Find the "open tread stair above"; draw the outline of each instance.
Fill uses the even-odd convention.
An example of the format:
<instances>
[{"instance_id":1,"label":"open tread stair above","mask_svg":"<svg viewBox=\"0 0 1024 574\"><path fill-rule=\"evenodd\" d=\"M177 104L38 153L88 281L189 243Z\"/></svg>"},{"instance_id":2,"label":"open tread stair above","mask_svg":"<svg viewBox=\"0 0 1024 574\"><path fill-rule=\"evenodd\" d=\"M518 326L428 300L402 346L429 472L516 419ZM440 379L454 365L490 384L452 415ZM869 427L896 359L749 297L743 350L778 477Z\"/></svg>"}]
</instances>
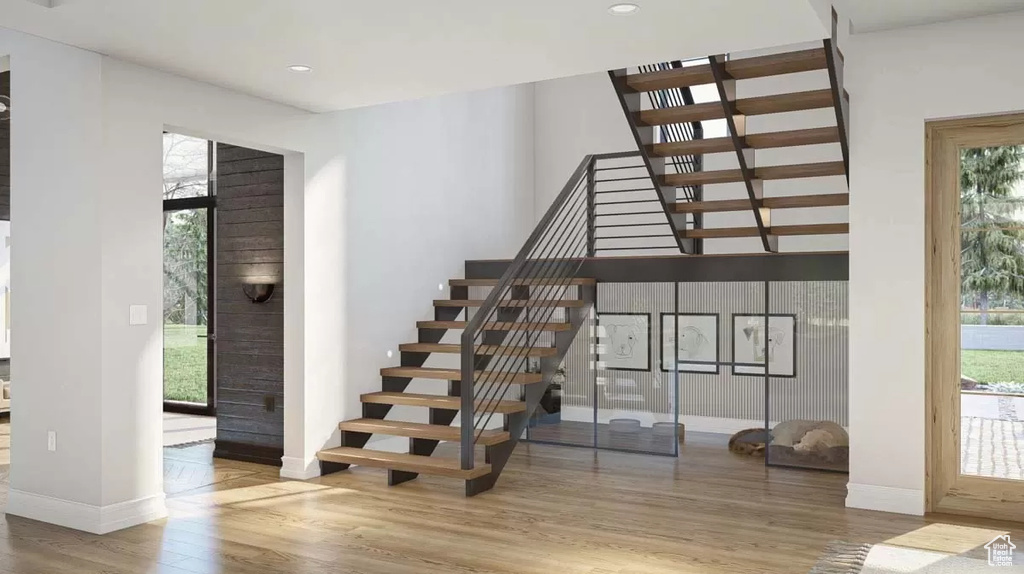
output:
<instances>
[{"instance_id":1,"label":"open tread stair above","mask_svg":"<svg viewBox=\"0 0 1024 574\"><path fill-rule=\"evenodd\" d=\"M461 370L457 369L434 368L430 367L389 367L380 369L381 376L390 377L416 378L438 380L461 381ZM494 380L496 376L512 384L533 384L542 382L542 375L538 373L516 373L511 376L482 371L478 371L476 375L477 379L484 381Z\"/></svg>"},{"instance_id":2,"label":"open tread stair above","mask_svg":"<svg viewBox=\"0 0 1024 574\"><path fill-rule=\"evenodd\" d=\"M457 427L388 420L361 418L339 423L339 429L343 431L407 437L446 441L459 441L461 437L461 429ZM478 432L478 444L487 446L509 441L509 433L501 430L484 430Z\"/></svg>"},{"instance_id":3,"label":"open tread stair above","mask_svg":"<svg viewBox=\"0 0 1024 574\"><path fill-rule=\"evenodd\" d=\"M321 461L339 464L350 464L383 468L421 474L469 480L491 474L491 464L478 464L468 470L462 470L459 460L402 453L385 452L353 447L336 447L319 451L317 457Z\"/></svg>"},{"instance_id":4,"label":"open tread stair above","mask_svg":"<svg viewBox=\"0 0 1024 574\"><path fill-rule=\"evenodd\" d=\"M563 322L537 323L520 322L490 322L484 324L483 330L494 331L534 331L561 332L571 330L571 324ZM468 321L419 321L416 328L423 329L464 329L468 326Z\"/></svg>"},{"instance_id":5,"label":"open tread stair above","mask_svg":"<svg viewBox=\"0 0 1024 574\"><path fill-rule=\"evenodd\" d=\"M832 176L840 176L845 174L845 167L842 161L836 162L821 162L802 164L757 167L753 170L755 179L766 180L795 179ZM744 181L743 172L737 168L728 170L704 171L689 173L668 174L662 178L663 184L678 187L684 187L725 183L736 183Z\"/></svg>"},{"instance_id":6,"label":"open tread stair above","mask_svg":"<svg viewBox=\"0 0 1024 574\"><path fill-rule=\"evenodd\" d=\"M375 392L361 395L361 402L371 404L382 404L431 408L457 411L461 409L461 397L398 392ZM519 401L503 400L496 403L495 411L504 414L526 411L526 403ZM480 404L484 401L476 401Z\"/></svg>"},{"instance_id":7,"label":"open tread stair above","mask_svg":"<svg viewBox=\"0 0 1024 574\"><path fill-rule=\"evenodd\" d=\"M524 347L493 345L480 345L474 351L479 355L510 355L536 357L550 357L557 354L557 349L550 347ZM457 354L461 353L461 344L423 343L407 343L399 345L399 350L405 352Z\"/></svg>"},{"instance_id":8,"label":"open tread stair above","mask_svg":"<svg viewBox=\"0 0 1024 574\"><path fill-rule=\"evenodd\" d=\"M761 207L773 209L785 209L842 206L848 205L849 197L847 193L823 194L780 197L766 197L761 200ZM673 213L703 213L749 211L751 207L749 198L707 201L680 202L672 205Z\"/></svg>"},{"instance_id":9,"label":"open tread stair above","mask_svg":"<svg viewBox=\"0 0 1024 574\"><path fill-rule=\"evenodd\" d=\"M725 62L726 73L734 79L747 79L826 69L828 64L825 51L822 47L801 51L732 60ZM627 75L626 85L637 92L691 87L715 82L710 65L698 65L646 73Z\"/></svg>"}]
</instances>

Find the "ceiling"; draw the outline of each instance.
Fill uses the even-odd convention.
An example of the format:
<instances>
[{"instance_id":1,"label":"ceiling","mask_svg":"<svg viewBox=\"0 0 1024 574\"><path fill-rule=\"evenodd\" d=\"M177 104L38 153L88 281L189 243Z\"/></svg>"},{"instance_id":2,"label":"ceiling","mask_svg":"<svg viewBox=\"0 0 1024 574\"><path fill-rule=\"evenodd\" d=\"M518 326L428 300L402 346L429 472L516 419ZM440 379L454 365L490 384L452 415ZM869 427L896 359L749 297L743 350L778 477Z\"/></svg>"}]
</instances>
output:
<instances>
[{"instance_id":1,"label":"ceiling","mask_svg":"<svg viewBox=\"0 0 1024 574\"><path fill-rule=\"evenodd\" d=\"M0 25L314 111L324 111L605 70L639 63L767 47L822 38L826 31L806 0L631 0L643 6L637 14L613 17L607 10L613 0L0 0ZM313 73L299 74L286 70L290 64L313 65Z\"/></svg>"},{"instance_id":2,"label":"ceiling","mask_svg":"<svg viewBox=\"0 0 1024 574\"><path fill-rule=\"evenodd\" d=\"M857 33L864 33L953 20L1020 10L1024 10L1024 0L809 0L819 12L827 14L831 5L835 5L840 14L851 20Z\"/></svg>"},{"instance_id":3,"label":"ceiling","mask_svg":"<svg viewBox=\"0 0 1024 574\"><path fill-rule=\"evenodd\" d=\"M0 0L0 25L309 110L326 111L467 90L555 78L647 62L765 48L825 37L831 4L852 20L858 33L1024 8L1024 0L634 0L642 9L630 16L611 16L606 9L616 0ZM293 63L313 66L313 73L300 74L286 70Z\"/></svg>"}]
</instances>

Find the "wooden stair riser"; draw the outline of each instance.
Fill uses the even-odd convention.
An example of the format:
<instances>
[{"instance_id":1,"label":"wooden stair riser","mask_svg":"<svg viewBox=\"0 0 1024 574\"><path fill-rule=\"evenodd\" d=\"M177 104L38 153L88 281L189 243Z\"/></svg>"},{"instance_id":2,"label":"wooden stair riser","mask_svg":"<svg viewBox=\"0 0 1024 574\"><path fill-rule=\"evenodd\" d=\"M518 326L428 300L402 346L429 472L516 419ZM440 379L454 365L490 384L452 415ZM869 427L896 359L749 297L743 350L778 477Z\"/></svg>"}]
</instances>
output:
<instances>
[{"instance_id":1,"label":"wooden stair riser","mask_svg":"<svg viewBox=\"0 0 1024 574\"><path fill-rule=\"evenodd\" d=\"M410 380L416 378L430 380L461 381L461 371L457 369L430 369L417 368L409 374L399 370L405 367L393 368L380 369L382 378L401 380ZM517 373L508 383L518 385L530 385L542 382L537 374L529 373ZM476 381L489 381L499 377L506 377L502 374L484 374L479 371L476 375Z\"/></svg>"},{"instance_id":2,"label":"wooden stair riser","mask_svg":"<svg viewBox=\"0 0 1024 574\"><path fill-rule=\"evenodd\" d=\"M849 224L806 224L804 225L777 225L768 228L768 234L775 236L796 236L845 234L849 233ZM730 228L711 228L687 230L679 233L692 238L711 239L757 237L761 236L757 227L732 227Z\"/></svg>"}]
</instances>

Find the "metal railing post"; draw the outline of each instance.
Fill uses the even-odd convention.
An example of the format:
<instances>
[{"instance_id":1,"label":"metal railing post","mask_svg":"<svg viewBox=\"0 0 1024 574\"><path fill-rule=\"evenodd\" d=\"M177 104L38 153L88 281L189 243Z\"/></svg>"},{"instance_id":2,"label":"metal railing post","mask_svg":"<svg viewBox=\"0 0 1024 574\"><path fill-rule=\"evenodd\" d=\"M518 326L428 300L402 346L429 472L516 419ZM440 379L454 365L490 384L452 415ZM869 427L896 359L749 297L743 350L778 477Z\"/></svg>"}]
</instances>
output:
<instances>
[{"instance_id":1,"label":"metal railing post","mask_svg":"<svg viewBox=\"0 0 1024 574\"><path fill-rule=\"evenodd\" d=\"M466 329L462 335L461 356L461 415L460 424L461 468L468 471L474 467L474 433L475 421L474 404L475 376L474 353L475 333L470 329Z\"/></svg>"},{"instance_id":2,"label":"metal railing post","mask_svg":"<svg viewBox=\"0 0 1024 574\"><path fill-rule=\"evenodd\" d=\"M595 170L596 158L591 158L587 170L587 257L595 257L596 253L596 231L595 227L596 217L596 183Z\"/></svg>"}]
</instances>

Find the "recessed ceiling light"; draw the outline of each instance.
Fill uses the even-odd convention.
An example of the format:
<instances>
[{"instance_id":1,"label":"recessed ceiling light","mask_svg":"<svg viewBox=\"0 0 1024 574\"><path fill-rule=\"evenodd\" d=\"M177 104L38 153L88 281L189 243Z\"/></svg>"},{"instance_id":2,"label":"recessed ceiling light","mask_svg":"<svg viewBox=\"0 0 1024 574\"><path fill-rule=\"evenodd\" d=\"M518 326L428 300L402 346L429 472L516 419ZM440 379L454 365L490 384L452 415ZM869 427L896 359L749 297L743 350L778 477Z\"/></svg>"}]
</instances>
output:
<instances>
[{"instance_id":1,"label":"recessed ceiling light","mask_svg":"<svg viewBox=\"0 0 1024 574\"><path fill-rule=\"evenodd\" d=\"M291 65L287 68L294 72L300 72L304 73L312 71L312 67L307 65Z\"/></svg>"},{"instance_id":2,"label":"recessed ceiling light","mask_svg":"<svg viewBox=\"0 0 1024 574\"><path fill-rule=\"evenodd\" d=\"M609 7L608 12L614 15L626 15L635 13L640 9L639 5L631 3L618 3Z\"/></svg>"}]
</instances>

